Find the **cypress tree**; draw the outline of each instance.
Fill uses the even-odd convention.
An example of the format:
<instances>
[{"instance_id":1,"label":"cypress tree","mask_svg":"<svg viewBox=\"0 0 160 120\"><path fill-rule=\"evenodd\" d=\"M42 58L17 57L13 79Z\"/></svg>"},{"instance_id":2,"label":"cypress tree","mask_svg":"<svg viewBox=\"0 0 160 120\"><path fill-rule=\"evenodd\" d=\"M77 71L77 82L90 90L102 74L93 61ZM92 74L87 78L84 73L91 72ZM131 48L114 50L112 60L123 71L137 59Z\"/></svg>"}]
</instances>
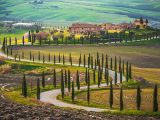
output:
<instances>
[{"instance_id":1,"label":"cypress tree","mask_svg":"<svg viewBox=\"0 0 160 120\"><path fill-rule=\"evenodd\" d=\"M106 53L106 67L108 70L108 55Z\"/></svg>"},{"instance_id":2,"label":"cypress tree","mask_svg":"<svg viewBox=\"0 0 160 120\"><path fill-rule=\"evenodd\" d=\"M84 68L86 66L86 62L85 53L84 56Z\"/></svg>"},{"instance_id":3,"label":"cypress tree","mask_svg":"<svg viewBox=\"0 0 160 120\"><path fill-rule=\"evenodd\" d=\"M71 67L72 65L72 56L70 59Z\"/></svg>"},{"instance_id":4,"label":"cypress tree","mask_svg":"<svg viewBox=\"0 0 160 120\"><path fill-rule=\"evenodd\" d=\"M17 38L15 36L15 44L17 47Z\"/></svg>"},{"instance_id":5,"label":"cypress tree","mask_svg":"<svg viewBox=\"0 0 160 120\"><path fill-rule=\"evenodd\" d=\"M40 51L38 51L38 59L40 62L41 58Z\"/></svg>"},{"instance_id":6,"label":"cypress tree","mask_svg":"<svg viewBox=\"0 0 160 120\"><path fill-rule=\"evenodd\" d=\"M139 84L137 87L137 95L136 99L137 105L137 110L140 110L141 102L141 90Z\"/></svg>"},{"instance_id":7,"label":"cypress tree","mask_svg":"<svg viewBox=\"0 0 160 120\"><path fill-rule=\"evenodd\" d=\"M98 89L100 86L100 80L101 82L100 77L100 71L98 69Z\"/></svg>"},{"instance_id":8,"label":"cypress tree","mask_svg":"<svg viewBox=\"0 0 160 120\"><path fill-rule=\"evenodd\" d=\"M11 47L11 36L9 40L9 44Z\"/></svg>"},{"instance_id":9,"label":"cypress tree","mask_svg":"<svg viewBox=\"0 0 160 120\"><path fill-rule=\"evenodd\" d=\"M63 65L65 65L65 58L63 53Z\"/></svg>"},{"instance_id":10,"label":"cypress tree","mask_svg":"<svg viewBox=\"0 0 160 120\"><path fill-rule=\"evenodd\" d=\"M91 58L91 67L93 70L93 55Z\"/></svg>"},{"instance_id":11,"label":"cypress tree","mask_svg":"<svg viewBox=\"0 0 160 120\"><path fill-rule=\"evenodd\" d=\"M130 63L129 66L129 79L132 79L132 67Z\"/></svg>"},{"instance_id":12,"label":"cypress tree","mask_svg":"<svg viewBox=\"0 0 160 120\"><path fill-rule=\"evenodd\" d=\"M119 57L119 73L121 70L121 57Z\"/></svg>"},{"instance_id":13,"label":"cypress tree","mask_svg":"<svg viewBox=\"0 0 160 120\"><path fill-rule=\"evenodd\" d=\"M71 89L70 84L71 86L71 81L70 70L68 70L68 90L70 93L70 87Z\"/></svg>"},{"instance_id":14,"label":"cypress tree","mask_svg":"<svg viewBox=\"0 0 160 120\"><path fill-rule=\"evenodd\" d=\"M48 62L50 62L51 57L49 52L48 57Z\"/></svg>"},{"instance_id":15,"label":"cypress tree","mask_svg":"<svg viewBox=\"0 0 160 120\"><path fill-rule=\"evenodd\" d=\"M61 57L59 52L59 64L61 61Z\"/></svg>"},{"instance_id":16,"label":"cypress tree","mask_svg":"<svg viewBox=\"0 0 160 120\"><path fill-rule=\"evenodd\" d=\"M40 97L40 81L38 77L37 82L37 98L39 101Z\"/></svg>"},{"instance_id":17,"label":"cypress tree","mask_svg":"<svg viewBox=\"0 0 160 120\"><path fill-rule=\"evenodd\" d=\"M89 106L90 100L90 73L88 69L88 80L87 84L88 82L87 87L87 100Z\"/></svg>"},{"instance_id":18,"label":"cypress tree","mask_svg":"<svg viewBox=\"0 0 160 120\"><path fill-rule=\"evenodd\" d=\"M24 35L22 38L22 44L24 47Z\"/></svg>"},{"instance_id":19,"label":"cypress tree","mask_svg":"<svg viewBox=\"0 0 160 120\"><path fill-rule=\"evenodd\" d=\"M43 70L42 75L42 87L45 88L45 74Z\"/></svg>"},{"instance_id":20,"label":"cypress tree","mask_svg":"<svg viewBox=\"0 0 160 120\"><path fill-rule=\"evenodd\" d=\"M102 54L102 70L104 66L104 54Z\"/></svg>"},{"instance_id":21,"label":"cypress tree","mask_svg":"<svg viewBox=\"0 0 160 120\"><path fill-rule=\"evenodd\" d=\"M122 70L123 75L125 70L124 64L124 61L123 59Z\"/></svg>"},{"instance_id":22,"label":"cypress tree","mask_svg":"<svg viewBox=\"0 0 160 120\"><path fill-rule=\"evenodd\" d=\"M71 94L72 99L72 103L74 103L74 96L75 98L74 91L74 81L72 81L72 96Z\"/></svg>"},{"instance_id":23,"label":"cypress tree","mask_svg":"<svg viewBox=\"0 0 160 120\"><path fill-rule=\"evenodd\" d=\"M77 78L76 76L76 81L77 89L80 90L80 84L79 75L79 71L77 69L77 75L76 73Z\"/></svg>"},{"instance_id":24,"label":"cypress tree","mask_svg":"<svg viewBox=\"0 0 160 120\"><path fill-rule=\"evenodd\" d=\"M117 71L115 71L115 79L114 80L116 86L117 83Z\"/></svg>"},{"instance_id":25,"label":"cypress tree","mask_svg":"<svg viewBox=\"0 0 160 120\"><path fill-rule=\"evenodd\" d=\"M64 83L63 74L63 70L61 70L61 90L62 100L64 97Z\"/></svg>"},{"instance_id":26,"label":"cypress tree","mask_svg":"<svg viewBox=\"0 0 160 120\"><path fill-rule=\"evenodd\" d=\"M94 68L96 71L97 67L97 62L95 58L95 68Z\"/></svg>"},{"instance_id":27,"label":"cypress tree","mask_svg":"<svg viewBox=\"0 0 160 120\"><path fill-rule=\"evenodd\" d=\"M7 59L8 57L9 51L8 50L8 46L7 48Z\"/></svg>"},{"instance_id":28,"label":"cypress tree","mask_svg":"<svg viewBox=\"0 0 160 120\"><path fill-rule=\"evenodd\" d=\"M88 79L88 74L87 69L86 67L85 76L85 81L87 85Z\"/></svg>"},{"instance_id":29,"label":"cypress tree","mask_svg":"<svg viewBox=\"0 0 160 120\"><path fill-rule=\"evenodd\" d=\"M110 90L109 103L111 109L112 109L113 103L113 91L112 80L110 83Z\"/></svg>"},{"instance_id":30,"label":"cypress tree","mask_svg":"<svg viewBox=\"0 0 160 120\"><path fill-rule=\"evenodd\" d=\"M113 65L112 64L112 57L110 60L110 69L112 70Z\"/></svg>"},{"instance_id":31,"label":"cypress tree","mask_svg":"<svg viewBox=\"0 0 160 120\"><path fill-rule=\"evenodd\" d=\"M54 54L54 65L56 62L56 56Z\"/></svg>"},{"instance_id":32,"label":"cypress tree","mask_svg":"<svg viewBox=\"0 0 160 120\"><path fill-rule=\"evenodd\" d=\"M120 111L124 110L123 109L123 90L121 86L120 93Z\"/></svg>"},{"instance_id":33,"label":"cypress tree","mask_svg":"<svg viewBox=\"0 0 160 120\"><path fill-rule=\"evenodd\" d=\"M81 61L81 55L80 53L79 62L79 68L81 64L82 59Z\"/></svg>"},{"instance_id":34,"label":"cypress tree","mask_svg":"<svg viewBox=\"0 0 160 120\"><path fill-rule=\"evenodd\" d=\"M122 71L121 69L120 72L120 83L122 83L122 77L123 79Z\"/></svg>"},{"instance_id":35,"label":"cypress tree","mask_svg":"<svg viewBox=\"0 0 160 120\"><path fill-rule=\"evenodd\" d=\"M55 89L57 85L56 80L56 70L54 69L53 73L54 71L53 76L53 83Z\"/></svg>"},{"instance_id":36,"label":"cypress tree","mask_svg":"<svg viewBox=\"0 0 160 120\"><path fill-rule=\"evenodd\" d=\"M95 85L96 81L96 72L94 68L93 73L93 82Z\"/></svg>"},{"instance_id":37,"label":"cypress tree","mask_svg":"<svg viewBox=\"0 0 160 120\"><path fill-rule=\"evenodd\" d=\"M126 79L127 83L129 79L129 75L128 66L128 60L126 63Z\"/></svg>"},{"instance_id":38,"label":"cypress tree","mask_svg":"<svg viewBox=\"0 0 160 120\"><path fill-rule=\"evenodd\" d=\"M156 83L154 87L153 98L153 112L158 112L158 90L157 85Z\"/></svg>"},{"instance_id":39,"label":"cypress tree","mask_svg":"<svg viewBox=\"0 0 160 120\"><path fill-rule=\"evenodd\" d=\"M114 70L117 71L117 59L115 55L115 61Z\"/></svg>"},{"instance_id":40,"label":"cypress tree","mask_svg":"<svg viewBox=\"0 0 160 120\"><path fill-rule=\"evenodd\" d=\"M27 84L25 76L25 73L23 76L22 89L22 94L26 99L27 95Z\"/></svg>"},{"instance_id":41,"label":"cypress tree","mask_svg":"<svg viewBox=\"0 0 160 120\"><path fill-rule=\"evenodd\" d=\"M66 87L68 82L67 79L67 71L65 69L65 85Z\"/></svg>"}]
</instances>

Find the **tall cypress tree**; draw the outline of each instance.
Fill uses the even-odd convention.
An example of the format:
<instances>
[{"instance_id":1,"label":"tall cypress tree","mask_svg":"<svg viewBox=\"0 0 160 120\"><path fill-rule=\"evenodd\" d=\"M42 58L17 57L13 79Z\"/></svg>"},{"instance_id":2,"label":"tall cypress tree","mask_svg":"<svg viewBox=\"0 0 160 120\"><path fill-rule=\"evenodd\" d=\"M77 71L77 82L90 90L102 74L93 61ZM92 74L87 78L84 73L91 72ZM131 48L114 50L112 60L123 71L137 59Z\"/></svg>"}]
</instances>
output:
<instances>
[{"instance_id":1,"label":"tall cypress tree","mask_svg":"<svg viewBox=\"0 0 160 120\"><path fill-rule=\"evenodd\" d=\"M61 61L61 57L59 52L59 64Z\"/></svg>"},{"instance_id":2,"label":"tall cypress tree","mask_svg":"<svg viewBox=\"0 0 160 120\"><path fill-rule=\"evenodd\" d=\"M81 64L82 59L81 61L81 55L80 53L79 62L79 68Z\"/></svg>"},{"instance_id":3,"label":"tall cypress tree","mask_svg":"<svg viewBox=\"0 0 160 120\"><path fill-rule=\"evenodd\" d=\"M108 70L108 55L106 53L106 67Z\"/></svg>"},{"instance_id":4,"label":"tall cypress tree","mask_svg":"<svg viewBox=\"0 0 160 120\"><path fill-rule=\"evenodd\" d=\"M101 82L100 77L100 70L98 70L98 89L100 86L100 80Z\"/></svg>"},{"instance_id":5,"label":"tall cypress tree","mask_svg":"<svg viewBox=\"0 0 160 120\"><path fill-rule=\"evenodd\" d=\"M51 57L49 52L48 57L48 62L50 62Z\"/></svg>"},{"instance_id":6,"label":"tall cypress tree","mask_svg":"<svg viewBox=\"0 0 160 120\"><path fill-rule=\"evenodd\" d=\"M40 97L40 81L38 77L37 82L37 98L39 101Z\"/></svg>"},{"instance_id":7,"label":"tall cypress tree","mask_svg":"<svg viewBox=\"0 0 160 120\"><path fill-rule=\"evenodd\" d=\"M125 69L124 64L124 60L123 59L122 68L122 72L124 75Z\"/></svg>"},{"instance_id":8,"label":"tall cypress tree","mask_svg":"<svg viewBox=\"0 0 160 120\"><path fill-rule=\"evenodd\" d=\"M129 67L129 79L132 79L132 66L130 62Z\"/></svg>"},{"instance_id":9,"label":"tall cypress tree","mask_svg":"<svg viewBox=\"0 0 160 120\"><path fill-rule=\"evenodd\" d=\"M74 96L75 98L74 91L74 81L72 81L72 93L71 97L72 99L72 103L74 103Z\"/></svg>"},{"instance_id":10,"label":"tall cypress tree","mask_svg":"<svg viewBox=\"0 0 160 120\"><path fill-rule=\"evenodd\" d=\"M65 65L65 57L63 53L63 65Z\"/></svg>"},{"instance_id":11,"label":"tall cypress tree","mask_svg":"<svg viewBox=\"0 0 160 120\"><path fill-rule=\"evenodd\" d=\"M110 69L112 70L113 65L112 64L112 57L110 60Z\"/></svg>"},{"instance_id":12,"label":"tall cypress tree","mask_svg":"<svg viewBox=\"0 0 160 120\"><path fill-rule=\"evenodd\" d=\"M2 46L2 51L5 52L6 44L6 39L4 38Z\"/></svg>"},{"instance_id":13,"label":"tall cypress tree","mask_svg":"<svg viewBox=\"0 0 160 120\"><path fill-rule=\"evenodd\" d=\"M119 57L119 73L121 70L121 57Z\"/></svg>"},{"instance_id":14,"label":"tall cypress tree","mask_svg":"<svg viewBox=\"0 0 160 120\"><path fill-rule=\"evenodd\" d=\"M43 70L42 75L42 87L45 88L45 74Z\"/></svg>"},{"instance_id":15,"label":"tall cypress tree","mask_svg":"<svg viewBox=\"0 0 160 120\"><path fill-rule=\"evenodd\" d=\"M71 81L70 70L68 70L68 90L70 93L70 87L71 89L70 84L71 86Z\"/></svg>"},{"instance_id":16,"label":"tall cypress tree","mask_svg":"<svg viewBox=\"0 0 160 120\"><path fill-rule=\"evenodd\" d=\"M40 62L41 59L41 55L39 50L38 52L38 59Z\"/></svg>"},{"instance_id":17,"label":"tall cypress tree","mask_svg":"<svg viewBox=\"0 0 160 120\"><path fill-rule=\"evenodd\" d=\"M22 44L24 47L24 35L22 38Z\"/></svg>"},{"instance_id":18,"label":"tall cypress tree","mask_svg":"<svg viewBox=\"0 0 160 120\"><path fill-rule=\"evenodd\" d=\"M67 77L67 71L65 69L65 85L66 87L68 82Z\"/></svg>"},{"instance_id":19,"label":"tall cypress tree","mask_svg":"<svg viewBox=\"0 0 160 120\"><path fill-rule=\"evenodd\" d=\"M53 83L55 89L57 85L55 84L57 84L56 79L56 71L54 67L54 69L53 73L54 71L53 76Z\"/></svg>"},{"instance_id":20,"label":"tall cypress tree","mask_svg":"<svg viewBox=\"0 0 160 120\"><path fill-rule=\"evenodd\" d=\"M84 63L84 68L86 65L86 58L84 53L84 61L83 59Z\"/></svg>"},{"instance_id":21,"label":"tall cypress tree","mask_svg":"<svg viewBox=\"0 0 160 120\"><path fill-rule=\"evenodd\" d=\"M104 54L102 54L102 70L104 66Z\"/></svg>"},{"instance_id":22,"label":"tall cypress tree","mask_svg":"<svg viewBox=\"0 0 160 120\"><path fill-rule=\"evenodd\" d=\"M128 66L128 60L126 63L126 79L127 83L129 79L129 75Z\"/></svg>"},{"instance_id":23,"label":"tall cypress tree","mask_svg":"<svg viewBox=\"0 0 160 120\"><path fill-rule=\"evenodd\" d=\"M30 62L32 58L32 54L30 50Z\"/></svg>"},{"instance_id":24,"label":"tall cypress tree","mask_svg":"<svg viewBox=\"0 0 160 120\"><path fill-rule=\"evenodd\" d=\"M25 76L25 73L23 76L22 89L22 94L26 99L27 95L27 84Z\"/></svg>"},{"instance_id":25,"label":"tall cypress tree","mask_svg":"<svg viewBox=\"0 0 160 120\"><path fill-rule=\"evenodd\" d=\"M122 68L120 71L120 83L122 83L123 76L122 73Z\"/></svg>"},{"instance_id":26,"label":"tall cypress tree","mask_svg":"<svg viewBox=\"0 0 160 120\"><path fill-rule=\"evenodd\" d=\"M137 105L137 110L140 110L141 102L141 90L139 84L137 87L137 95L136 99Z\"/></svg>"},{"instance_id":27,"label":"tall cypress tree","mask_svg":"<svg viewBox=\"0 0 160 120\"><path fill-rule=\"evenodd\" d=\"M153 98L153 112L158 112L158 90L157 85L156 83L154 87Z\"/></svg>"},{"instance_id":28,"label":"tall cypress tree","mask_svg":"<svg viewBox=\"0 0 160 120\"><path fill-rule=\"evenodd\" d=\"M79 71L77 69L77 75L76 73L77 78L76 76L76 81L77 89L80 90L80 84L79 75Z\"/></svg>"},{"instance_id":29,"label":"tall cypress tree","mask_svg":"<svg viewBox=\"0 0 160 120\"><path fill-rule=\"evenodd\" d=\"M88 76L87 89L87 100L89 106L90 100L90 73L88 69Z\"/></svg>"},{"instance_id":30,"label":"tall cypress tree","mask_svg":"<svg viewBox=\"0 0 160 120\"><path fill-rule=\"evenodd\" d=\"M105 80L106 78L106 83L108 86L109 82L109 71L110 70L106 69L106 75Z\"/></svg>"},{"instance_id":31,"label":"tall cypress tree","mask_svg":"<svg viewBox=\"0 0 160 120\"><path fill-rule=\"evenodd\" d=\"M117 57L115 55L115 61L114 70L117 71Z\"/></svg>"},{"instance_id":32,"label":"tall cypress tree","mask_svg":"<svg viewBox=\"0 0 160 120\"><path fill-rule=\"evenodd\" d=\"M124 110L123 109L123 90L121 86L120 93L120 111Z\"/></svg>"},{"instance_id":33,"label":"tall cypress tree","mask_svg":"<svg viewBox=\"0 0 160 120\"><path fill-rule=\"evenodd\" d=\"M86 71L88 71L86 67L85 76L85 81L87 85L88 79L88 72Z\"/></svg>"},{"instance_id":34,"label":"tall cypress tree","mask_svg":"<svg viewBox=\"0 0 160 120\"><path fill-rule=\"evenodd\" d=\"M112 110L113 102L113 91L112 80L110 83L110 89L109 102L110 107Z\"/></svg>"},{"instance_id":35,"label":"tall cypress tree","mask_svg":"<svg viewBox=\"0 0 160 120\"><path fill-rule=\"evenodd\" d=\"M61 90L62 100L64 97L64 81L63 74L63 70L61 70Z\"/></svg>"},{"instance_id":36,"label":"tall cypress tree","mask_svg":"<svg viewBox=\"0 0 160 120\"><path fill-rule=\"evenodd\" d=\"M54 54L54 65L56 62L56 56Z\"/></svg>"},{"instance_id":37,"label":"tall cypress tree","mask_svg":"<svg viewBox=\"0 0 160 120\"><path fill-rule=\"evenodd\" d=\"M116 86L117 83L117 71L115 71L115 77L114 80Z\"/></svg>"},{"instance_id":38,"label":"tall cypress tree","mask_svg":"<svg viewBox=\"0 0 160 120\"><path fill-rule=\"evenodd\" d=\"M43 65L45 62L45 56L43 54Z\"/></svg>"},{"instance_id":39,"label":"tall cypress tree","mask_svg":"<svg viewBox=\"0 0 160 120\"><path fill-rule=\"evenodd\" d=\"M96 81L96 72L94 68L93 73L93 82L95 85Z\"/></svg>"}]
</instances>

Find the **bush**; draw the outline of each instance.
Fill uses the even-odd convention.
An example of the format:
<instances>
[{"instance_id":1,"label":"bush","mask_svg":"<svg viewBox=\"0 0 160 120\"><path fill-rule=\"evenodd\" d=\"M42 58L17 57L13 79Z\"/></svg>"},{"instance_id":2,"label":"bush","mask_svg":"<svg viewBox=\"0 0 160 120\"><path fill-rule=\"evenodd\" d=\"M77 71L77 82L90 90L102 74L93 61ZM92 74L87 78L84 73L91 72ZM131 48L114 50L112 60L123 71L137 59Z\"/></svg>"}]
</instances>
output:
<instances>
[{"instance_id":1,"label":"bush","mask_svg":"<svg viewBox=\"0 0 160 120\"><path fill-rule=\"evenodd\" d=\"M128 82L126 81L122 83L122 87L125 88L136 88L138 84L139 86L140 84L141 83L135 80L129 80Z\"/></svg>"},{"instance_id":2,"label":"bush","mask_svg":"<svg viewBox=\"0 0 160 120\"><path fill-rule=\"evenodd\" d=\"M6 74L11 72L11 66L6 64L7 65L4 65L0 66L0 73L2 74Z\"/></svg>"},{"instance_id":3,"label":"bush","mask_svg":"<svg viewBox=\"0 0 160 120\"><path fill-rule=\"evenodd\" d=\"M0 65L4 64L5 62L5 58L1 56L0 57Z\"/></svg>"}]
</instances>

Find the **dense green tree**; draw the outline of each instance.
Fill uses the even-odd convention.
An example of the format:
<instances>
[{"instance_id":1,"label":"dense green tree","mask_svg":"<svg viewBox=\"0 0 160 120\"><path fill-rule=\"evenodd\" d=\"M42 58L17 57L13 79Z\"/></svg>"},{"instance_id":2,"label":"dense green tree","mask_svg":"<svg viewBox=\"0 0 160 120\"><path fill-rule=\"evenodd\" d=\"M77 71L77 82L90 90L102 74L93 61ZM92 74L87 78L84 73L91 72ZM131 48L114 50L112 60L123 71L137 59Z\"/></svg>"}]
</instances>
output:
<instances>
[{"instance_id":1,"label":"dense green tree","mask_svg":"<svg viewBox=\"0 0 160 120\"><path fill-rule=\"evenodd\" d=\"M42 75L42 87L45 88L45 74L43 70Z\"/></svg>"},{"instance_id":2,"label":"dense green tree","mask_svg":"<svg viewBox=\"0 0 160 120\"><path fill-rule=\"evenodd\" d=\"M88 69L88 76L87 89L87 100L89 106L90 100L90 73Z\"/></svg>"},{"instance_id":3,"label":"dense green tree","mask_svg":"<svg viewBox=\"0 0 160 120\"><path fill-rule=\"evenodd\" d=\"M123 90L121 86L120 93L120 111L124 110L123 109Z\"/></svg>"},{"instance_id":4,"label":"dense green tree","mask_svg":"<svg viewBox=\"0 0 160 120\"><path fill-rule=\"evenodd\" d=\"M113 91L112 80L110 83L110 89L109 102L110 107L112 110L113 102Z\"/></svg>"},{"instance_id":5,"label":"dense green tree","mask_svg":"<svg viewBox=\"0 0 160 120\"><path fill-rule=\"evenodd\" d=\"M26 99L27 95L27 84L25 74L23 76L22 89L22 94Z\"/></svg>"},{"instance_id":6,"label":"dense green tree","mask_svg":"<svg viewBox=\"0 0 160 120\"><path fill-rule=\"evenodd\" d=\"M79 68L81 66L82 58L81 59L81 55L80 53L79 62Z\"/></svg>"},{"instance_id":7,"label":"dense green tree","mask_svg":"<svg viewBox=\"0 0 160 120\"><path fill-rule=\"evenodd\" d=\"M64 96L64 88L65 90L64 83L63 70L61 70L61 95L63 100Z\"/></svg>"},{"instance_id":8,"label":"dense green tree","mask_svg":"<svg viewBox=\"0 0 160 120\"><path fill-rule=\"evenodd\" d=\"M112 70L113 67L112 62L112 58L110 58L110 69Z\"/></svg>"},{"instance_id":9,"label":"dense green tree","mask_svg":"<svg viewBox=\"0 0 160 120\"><path fill-rule=\"evenodd\" d=\"M55 89L57 85L56 78L56 71L54 67L53 74L53 83Z\"/></svg>"},{"instance_id":10,"label":"dense green tree","mask_svg":"<svg viewBox=\"0 0 160 120\"><path fill-rule=\"evenodd\" d=\"M93 82L95 85L96 81L96 70L94 68L93 73Z\"/></svg>"},{"instance_id":11,"label":"dense green tree","mask_svg":"<svg viewBox=\"0 0 160 120\"><path fill-rule=\"evenodd\" d=\"M65 69L65 85L66 87L68 83L67 76L67 71Z\"/></svg>"},{"instance_id":12,"label":"dense green tree","mask_svg":"<svg viewBox=\"0 0 160 120\"><path fill-rule=\"evenodd\" d=\"M70 90L71 86L70 88L71 83L71 79L70 70L68 70L68 90L70 93Z\"/></svg>"},{"instance_id":13,"label":"dense green tree","mask_svg":"<svg viewBox=\"0 0 160 120\"><path fill-rule=\"evenodd\" d=\"M126 80L128 83L129 77L129 71L128 60L126 63Z\"/></svg>"},{"instance_id":14,"label":"dense green tree","mask_svg":"<svg viewBox=\"0 0 160 120\"><path fill-rule=\"evenodd\" d=\"M74 103L75 94L74 93L74 81L72 81L72 93L71 97L72 99L72 103Z\"/></svg>"},{"instance_id":15,"label":"dense green tree","mask_svg":"<svg viewBox=\"0 0 160 120\"><path fill-rule=\"evenodd\" d=\"M37 82L37 98L39 101L40 97L40 81L38 77Z\"/></svg>"},{"instance_id":16,"label":"dense green tree","mask_svg":"<svg viewBox=\"0 0 160 120\"><path fill-rule=\"evenodd\" d=\"M80 90L80 84L79 75L79 71L77 69L76 80L77 89Z\"/></svg>"},{"instance_id":17,"label":"dense green tree","mask_svg":"<svg viewBox=\"0 0 160 120\"><path fill-rule=\"evenodd\" d=\"M84 63L84 68L86 65L86 58L84 53L84 61L83 59Z\"/></svg>"},{"instance_id":18,"label":"dense green tree","mask_svg":"<svg viewBox=\"0 0 160 120\"><path fill-rule=\"evenodd\" d=\"M154 87L153 98L153 112L158 112L158 90L157 85L156 83Z\"/></svg>"},{"instance_id":19,"label":"dense green tree","mask_svg":"<svg viewBox=\"0 0 160 120\"><path fill-rule=\"evenodd\" d=\"M137 106L137 110L140 110L141 102L141 90L139 84L137 87L137 95L136 100Z\"/></svg>"}]
</instances>

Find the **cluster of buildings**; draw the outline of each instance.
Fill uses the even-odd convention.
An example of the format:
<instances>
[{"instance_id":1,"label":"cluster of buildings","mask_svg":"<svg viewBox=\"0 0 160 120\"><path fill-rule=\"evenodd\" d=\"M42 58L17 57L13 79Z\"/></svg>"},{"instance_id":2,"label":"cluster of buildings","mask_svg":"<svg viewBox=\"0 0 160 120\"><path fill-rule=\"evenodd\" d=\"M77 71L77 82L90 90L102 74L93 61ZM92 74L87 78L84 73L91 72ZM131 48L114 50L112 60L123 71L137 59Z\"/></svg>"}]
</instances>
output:
<instances>
[{"instance_id":1,"label":"cluster of buildings","mask_svg":"<svg viewBox=\"0 0 160 120\"><path fill-rule=\"evenodd\" d=\"M76 23L72 24L72 25L69 29L70 33L75 34L82 34L95 33L100 31L109 30L115 30L122 31L136 28L140 28L143 29L147 27L148 25L148 20L146 19L139 18L141 19L137 19L132 23L125 23L117 24L107 23L98 25L96 24L79 23Z\"/></svg>"}]
</instances>

